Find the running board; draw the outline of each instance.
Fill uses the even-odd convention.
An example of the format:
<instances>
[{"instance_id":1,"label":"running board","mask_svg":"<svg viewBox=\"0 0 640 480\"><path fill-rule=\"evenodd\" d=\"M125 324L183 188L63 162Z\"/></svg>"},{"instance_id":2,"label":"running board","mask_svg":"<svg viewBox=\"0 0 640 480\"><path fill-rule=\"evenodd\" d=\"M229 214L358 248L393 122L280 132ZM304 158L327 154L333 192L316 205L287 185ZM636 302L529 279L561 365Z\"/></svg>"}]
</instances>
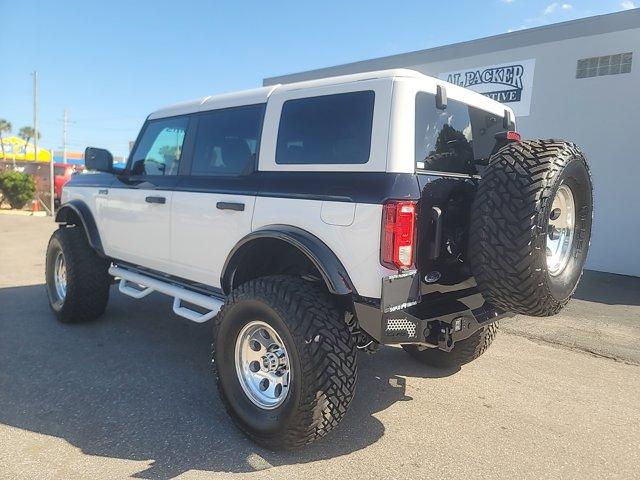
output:
<instances>
[{"instance_id":1,"label":"running board","mask_svg":"<svg viewBox=\"0 0 640 480\"><path fill-rule=\"evenodd\" d=\"M173 307L173 313L194 322L201 323L205 322L216 316L224 303L222 299L194 292L185 288L158 279L116 266L112 266L109 270L109 274L120 279L119 286L120 292L133 298L139 299L144 297L155 291L159 292L174 298ZM201 313L182 305L183 301L206 309L209 312ZM133 287L133 284L142 287L142 289Z\"/></svg>"}]
</instances>

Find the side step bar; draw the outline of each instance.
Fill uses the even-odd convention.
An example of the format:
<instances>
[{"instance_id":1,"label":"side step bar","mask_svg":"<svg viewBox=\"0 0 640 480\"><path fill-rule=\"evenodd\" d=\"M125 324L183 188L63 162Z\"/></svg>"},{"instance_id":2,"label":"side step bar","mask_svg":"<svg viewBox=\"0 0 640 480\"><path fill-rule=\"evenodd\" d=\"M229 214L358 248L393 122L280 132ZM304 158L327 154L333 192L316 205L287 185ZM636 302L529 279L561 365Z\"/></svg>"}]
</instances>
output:
<instances>
[{"instance_id":1,"label":"side step bar","mask_svg":"<svg viewBox=\"0 0 640 480\"><path fill-rule=\"evenodd\" d=\"M197 323L202 323L207 321L216 316L224 303L223 299L194 292L185 288L120 267L116 266L112 266L109 270L110 275L120 278L119 287L120 292L134 298L139 299L144 297L155 291L165 294L174 298L173 307L173 312L177 315ZM203 308L209 311L205 313L200 313L182 305L183 301ZM136 288L132 285L137 285L143 287L142 289Z\"/></svg>"}]
</instances>

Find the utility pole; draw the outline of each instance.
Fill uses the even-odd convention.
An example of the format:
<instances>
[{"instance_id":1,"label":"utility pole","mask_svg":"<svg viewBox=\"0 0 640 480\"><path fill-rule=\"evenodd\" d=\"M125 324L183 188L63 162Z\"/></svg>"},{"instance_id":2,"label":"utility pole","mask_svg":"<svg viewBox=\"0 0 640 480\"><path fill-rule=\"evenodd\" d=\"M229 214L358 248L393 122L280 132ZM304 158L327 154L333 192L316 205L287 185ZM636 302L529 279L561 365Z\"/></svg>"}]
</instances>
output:
<instances>
[{"instance_id":1,"label":"utility pole","mask_svg":"<svg viewBox=\"0 0 640 480\"><path fill-rule=\"evenodd\" d=\"M35 149L34 154L34 159L37 163L38 159L38 86L37 71L32 72L33 80L33 118L34 140L34 145Z\"/></svg>"},{"instance_id":2,"label":"utility pole","mask_svg":"<svg viewBox=\"0 0 640 480\"><path fill-rule=\"evenodd\" d=\"M67 123L68 121L67 110L65 107L63 117L63 163L66 164L67 162Z\"/></svg>"},{"instance_id":3,"label":"utility pole","mask_svg":"<svg viewBox=\"0 0 640 480\"><path fill-rule=\"evenodd\" d=\"M38 162L39 138L38 117L39 113L38 92L38 76L37 71L32 72L33 78L33 118L34 140L34 159L36 163ZM50 178L50 207L49 214L53 216L54 208L54 175L53 156L50 160L49 170Z\"/></svg>"}]
</instances>

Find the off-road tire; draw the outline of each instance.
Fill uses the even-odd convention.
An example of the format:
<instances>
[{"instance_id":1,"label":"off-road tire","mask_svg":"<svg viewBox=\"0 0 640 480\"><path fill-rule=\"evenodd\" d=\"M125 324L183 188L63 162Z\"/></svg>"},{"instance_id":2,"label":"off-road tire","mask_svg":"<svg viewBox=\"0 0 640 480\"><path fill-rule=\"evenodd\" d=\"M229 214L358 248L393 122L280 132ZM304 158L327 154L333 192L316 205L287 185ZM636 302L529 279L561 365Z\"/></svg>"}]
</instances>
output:
<instances>
[{"instance_id":1,"label":"off-road tire","mask_svg":"<svg viewBox=\"0 0 640 480\"><path fill-rule=\"evenodd\" d=\"M483 173L471 209L469 252L470 265L481 293L488 302L503 310L532 316L549 316L558 313L566 304L575 290L580 279L590 240L593 208L592 185L587 163L581 151L573 144L558 140L528 140L507 145L496 153ZM569 186L575 199L575 230L568 263L555 277L547 272L546 245L551 206L556 193L562 184Z\"/></svg>"},{"instance_id":2,"label":"off-road tire","mask_svg":"<svg viewBox=\"0 0 640 480\"><path fill-rule=\"evenodd\" d=\"M227 410L234 421L247 436L269 450L289 449L301 447L323 436L336 427L344 416L354 395L357 375L356 348L342 311L335 305L330 296L319 284L288 276L270 276L249 281L239 286L229 295L221 312L214 321L213 363L220 395ZM287 397L281 405L271 410L262 409L253 403L242 390L235 366L235 346L238 335L245 324L257 319L267 322L282 339L290 356L292 377Z\"/></svg>"},{"instance_id":3,"label":"off-road tire","mask_svg":"<svg viewBox=\"0 0 640 480\"><path fill-rule=\"evenodd\" d=\"M424 348L414 345L402 345L403 349L415 359L424 364L438 368L455 368L470 362L482 355L492 343L498 332L498 323L496 322L481 328L468 338L455 343L453 349L449 352L444 351L437 348Z\"/></svg>"},{"instance_id":4,"label":"off-road tire","mask_svg":"<svg viewBox=\"0 0 640 480\"><path fill-rule=\"evenodd\" d=\"M81 227L71 226L57 229L50 238L46 255L46 287L50 305L59 320L64 323L77 323L95 320L103 314L108 303L111 278L108 273L109 261L96 253L87 241L85 233ZM60 300L56 293L53 279L54 261L61 250L64 256L66 268L67 291L64 300Z\"/></svg>"}]
</instances>

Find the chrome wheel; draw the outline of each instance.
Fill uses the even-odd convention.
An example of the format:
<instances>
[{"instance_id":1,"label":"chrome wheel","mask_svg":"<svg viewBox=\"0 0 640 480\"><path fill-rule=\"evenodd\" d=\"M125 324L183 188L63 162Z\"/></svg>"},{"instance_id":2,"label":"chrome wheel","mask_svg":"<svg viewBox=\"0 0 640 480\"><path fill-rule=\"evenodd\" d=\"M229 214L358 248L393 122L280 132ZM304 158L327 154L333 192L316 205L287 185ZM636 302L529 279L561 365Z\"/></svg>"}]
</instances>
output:
<instances>
[{"instance_id":1,"label":"chrome wheel","mask_svg":"<svg viewBox=\"0 0 640 480\"><path fill-rule=\"evenodd\" d=\"M64 301L66 296L67 288L67 276L65 259L62 251L59 251L56 257L54 265L53 276L55 291L59 301Z\"/></svg>"},{"instance_id":2,"label":"chrome wheel","mask_svg":"<svg viewBox=\"0 0 640 480\"><path fill-rule=\"evenodd\" d=\"M566 184L562 184L559 188L553 200L549 218L548 228L546 242L546 250L547 270L551 276L559 275L565 268L570 258L572 243L573 243L575 227L575 203L572 191Z\"/></svg>"},{"instance_id":3,"label":"chrome wheel","mask_svg":"<svg viewBox=\"0 0 640 480\"><path fill-rule=\"evenodd\" d=\"M275 330L267 323L260 321L253 321L246 325L238 335L235 348L235 364L237 376L241 386L248 398L256 405L264 409L274 409L283 403L288 394L291 380L291 374L289 357L283 341Z\"/></svg>"}]
</instances>

